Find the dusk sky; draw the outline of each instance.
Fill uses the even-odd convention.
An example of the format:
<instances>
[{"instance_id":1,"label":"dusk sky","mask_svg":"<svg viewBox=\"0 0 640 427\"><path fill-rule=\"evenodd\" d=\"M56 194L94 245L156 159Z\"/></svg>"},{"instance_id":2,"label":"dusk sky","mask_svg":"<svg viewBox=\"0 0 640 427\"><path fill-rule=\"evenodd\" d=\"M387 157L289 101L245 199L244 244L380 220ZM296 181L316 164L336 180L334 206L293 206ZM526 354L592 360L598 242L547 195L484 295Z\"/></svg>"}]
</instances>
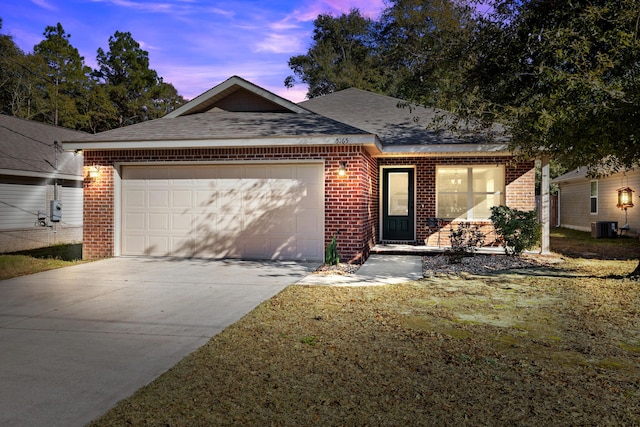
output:
<instances>
[{"instance_id":1,"label":"dusk sky","mask_svg":"<svg viewBox=\"0 0 640 427\"><path fill-rule=\"evenodd\" d=\"M71 35L70 43L77 48L88 66L95 69L97 48L109 51L108 40L116 31L127 32L149 53L150 65L165 81L173 84L181 95L190 100L233 75L237 75L279 95L296 102L304 100L307 88L301 84L287 90L283 83L285 78L292 73L287 64L289 57L306 53L312 40L313 21L320 13L331 13L335 17L356 7L366 16L377 18L384 7L384 0L190 0L0 0L1 33L11 35L20 48L27 52L33 52L33 47L42 40L45 27L61 23L66 33Z\"/></svg>"}]
</instances>

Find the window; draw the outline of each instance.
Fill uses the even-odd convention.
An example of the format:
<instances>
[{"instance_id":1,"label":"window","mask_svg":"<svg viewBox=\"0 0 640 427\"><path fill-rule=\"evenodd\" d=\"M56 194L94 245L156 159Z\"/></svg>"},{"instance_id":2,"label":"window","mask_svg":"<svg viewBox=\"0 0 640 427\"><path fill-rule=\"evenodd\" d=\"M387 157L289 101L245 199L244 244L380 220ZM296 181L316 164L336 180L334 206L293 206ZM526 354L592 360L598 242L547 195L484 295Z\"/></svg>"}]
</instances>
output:
<instances>
[{"instance_id":1,"label":"window","mask_svg":"<svg viewBox=\"0 0 640 427\"><path fill-rule=\"evenodd\" d=\"M474 219L488 219L491 214L491 207L504 204L505 182L504 165L496 166L448 167L438 167L436 171L437 216L441 218Z\"/></svg>"},{"instance_id":2,"label":"window","mask_svg":"<svg viewBox=\"0 0 640 427\"><path fill-rule=\"evenodd\" d=\"M597 214L598 212L598 181L591 181L590 186L590 213L593 214Z\"/></svg>"}]
</instances>

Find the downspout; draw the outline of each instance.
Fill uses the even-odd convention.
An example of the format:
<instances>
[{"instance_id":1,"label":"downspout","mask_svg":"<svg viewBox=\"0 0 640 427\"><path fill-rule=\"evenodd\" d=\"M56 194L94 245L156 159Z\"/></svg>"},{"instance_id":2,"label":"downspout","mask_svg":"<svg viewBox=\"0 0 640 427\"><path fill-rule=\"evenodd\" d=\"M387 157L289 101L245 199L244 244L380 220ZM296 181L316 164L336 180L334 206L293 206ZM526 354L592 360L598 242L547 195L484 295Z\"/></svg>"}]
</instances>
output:
<instances>
[{"instance_id":1,"label":"downspout","mask_svg":"<svg viewBox=\"0 0 640 427\"><path fill-rule=\"evenodd\" d=\"M550 173L550 168L549 157L544 154L541 158L541 232L541 243L540 254L550 254Z\"/></svg>"},{"instance_id":2,"label":"downspout","mask_svg":"<svg viewBox=\"0 0 640 427\"><path fill-rule=\"evenodd\" d=\"M555 225L556 229L557 228L561 227L561 215L562 211L561 206L561 197L562 199L561 193L561 189L562 188L558 187L557 198L557 203L556 210L557 208L557 213L556 218L557 216L557 222Z\"/></svg>"}]
</instances>

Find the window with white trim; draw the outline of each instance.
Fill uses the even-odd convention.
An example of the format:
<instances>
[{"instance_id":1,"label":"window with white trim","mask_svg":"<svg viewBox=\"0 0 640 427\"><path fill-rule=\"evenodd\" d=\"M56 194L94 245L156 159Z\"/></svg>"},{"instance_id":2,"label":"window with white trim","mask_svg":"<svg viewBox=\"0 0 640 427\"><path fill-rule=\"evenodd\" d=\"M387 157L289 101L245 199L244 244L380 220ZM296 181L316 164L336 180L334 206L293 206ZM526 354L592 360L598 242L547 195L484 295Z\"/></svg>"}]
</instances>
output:
<instances>
[{"instance_id":1,"label":"window with white trim","mask_svg":"<svg viewBox=\"0 0 640 427\"><path fill-rule=\"evenodd\" d=\"M436 210L438 218L459 219L488 219L491 214L491 207L504 204L505 186L505 170L504 165L493 165L479 166L441 166L436 168Z\"/></svg>"},{"instance_id":2,"label":"window with white trim","mask_svg":"<svg viewBox=\"0 0 640 427\"><path fill-rule=\"evenodd\" d=\"M597 214L598 212L598 181L595 180L590 182L590 213L593 214Z\"/></svg>"}]
</instances>

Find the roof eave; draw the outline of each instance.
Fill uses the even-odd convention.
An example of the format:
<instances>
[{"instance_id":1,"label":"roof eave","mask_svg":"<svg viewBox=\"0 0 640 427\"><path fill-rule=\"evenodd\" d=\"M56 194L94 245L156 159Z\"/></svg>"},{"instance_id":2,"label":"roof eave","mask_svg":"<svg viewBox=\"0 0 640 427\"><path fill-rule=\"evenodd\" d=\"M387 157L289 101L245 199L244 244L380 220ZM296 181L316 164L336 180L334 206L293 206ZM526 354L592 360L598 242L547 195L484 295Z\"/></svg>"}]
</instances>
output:
<instances>
[{"instance_id":1,"label":"roof eave","mask_svg":"<svg viewBox=\"0 0 640 427\"><path fill-rule=\"evenodd\" d=\"M73 180L79 181L83 179L82 175L76 175L59 173L51 172L40 172L20 170L8 169L0 169L0 175L7 176L25 177L32 178L56 179Z\"/></svg>"},{"instance_id":2,"label":"roof eave","mask_svg":"<svg viewBox=\"0 0 640 427\"><path fill-rule=\"evenodd\" d=\"M419 145L393 145L383 146L381 156L388 156L409 155L418 156L422 155L429 156L469 156L467 155L480 156L513 155L513 152L509 149L509 145L505 143L503 144L441 144Z\"/></svg>"},{"instance_id":3,"label":"roof eave","mask_svg":"<svg viewBox=\"0 0 640 427\"><path fill-rule=\"evenodd\" d=\"M379 152L380 146L375 135L367 134L356 135L350 134L342 135L326 135L314 137L304 136L278 137L246 138L195 139L185 140L148 140L126 141L75 141L63 142L63 148L67 151L74 151L81 150L85 151L96 150L131 149L165 149L188 148L236 148L282 146L313 146L358 145L375 147Z\"/></svg>"}]
</instances>

